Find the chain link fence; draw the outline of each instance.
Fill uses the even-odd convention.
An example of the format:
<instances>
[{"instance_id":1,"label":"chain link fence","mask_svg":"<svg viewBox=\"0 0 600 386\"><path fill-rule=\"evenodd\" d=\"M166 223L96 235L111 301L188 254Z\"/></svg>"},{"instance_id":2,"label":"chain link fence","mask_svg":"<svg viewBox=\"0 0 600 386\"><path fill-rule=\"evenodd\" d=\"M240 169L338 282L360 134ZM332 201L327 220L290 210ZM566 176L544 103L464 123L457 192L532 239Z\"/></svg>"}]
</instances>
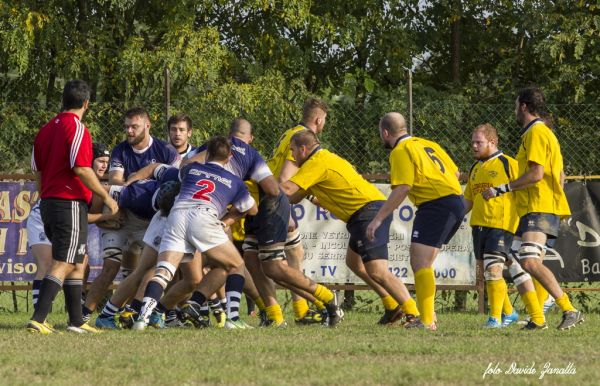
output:
<instances>
[{"instance_id":1,"label":"chain link fence","mask_svg":"<svg viewBox=\"0 0 600 386\"><path fill-rule=\"evenodd\" d=\"M196 100L172 101L169 113L184 112L191 116L194 127L192 143L199 144L215 134L226 134L231 121L239 115L249 119L255 129L255 147L268 159L282 131L299 123L302 102L309 95L296 93L291 95L259 95L256 101L234 95L224 98L203 97ZM437 141L447 150L462 171L468 171L473 161L470 149L471 130L479 124L489 122L499 130L500 148L510 155L515 155L520 141L520 129L515 125L514 104L469 104L444 101L420 103L415 102L413 135ZM358 103L341 99L329 100L330 110L322 139L324 146L346 158L362 173L386 173L389 169L388 154L381 145L377 129L379 119L384 113L392 110L406 112L405 98L390 101ZM600 105L549 105L553 118L553 127L561 144L567 175L600 175L600 154L597 150L600 143ZM59 106L30 102L2 102L0 106L0 173L28 173L32 143L39 128L56 114ZM122 125L124 111L136 105L142 105L149 111L152 123L152 134L166 140L166 116L163 102L148 103L93 103L84 120L94 140L112 147L124 139Z\"/></svg>"}]
</instances>

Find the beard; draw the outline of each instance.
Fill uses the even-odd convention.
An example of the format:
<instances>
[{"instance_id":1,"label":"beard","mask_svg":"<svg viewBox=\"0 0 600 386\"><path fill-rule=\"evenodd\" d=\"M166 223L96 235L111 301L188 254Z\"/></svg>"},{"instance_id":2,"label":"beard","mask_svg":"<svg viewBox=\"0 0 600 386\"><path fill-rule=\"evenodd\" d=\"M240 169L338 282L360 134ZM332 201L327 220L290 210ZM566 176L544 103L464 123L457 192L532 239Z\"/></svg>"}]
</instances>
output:
<instances>
[{"instance_id":1,"label":"beard","mask_svg":"<svg viewBox=\"0 0 600 386\"><path fill-rule=\"evenodd\" d=\"M516 120L519 127L524 127L525 123L524 120L525 122L524 114L520 111L518 111L516 115Z\"/></svg>"},{"instance_id":2,"label":"beard","mask_svg":"<svg viewBox=\"0 0 600 386\"><path fill-rule=\"evenodd\" d=\"M142 133L137 136L133 137L133 138L128 136L127 138L127 142L132 146L135 146L142 142L146 137L146 135L144 131L142 131Z\"/></svg>"},{"instance_id":3,"label":"beard","mask_svg":"<svg viewBox=\"0 0 600 386\"><path fill-rule=\"evenodd\" d=\"M384 148L388 150L392 150L393 148L393 147L390 143L386 142L383 142L383 144Z\"/></svg>"}]
</instances>

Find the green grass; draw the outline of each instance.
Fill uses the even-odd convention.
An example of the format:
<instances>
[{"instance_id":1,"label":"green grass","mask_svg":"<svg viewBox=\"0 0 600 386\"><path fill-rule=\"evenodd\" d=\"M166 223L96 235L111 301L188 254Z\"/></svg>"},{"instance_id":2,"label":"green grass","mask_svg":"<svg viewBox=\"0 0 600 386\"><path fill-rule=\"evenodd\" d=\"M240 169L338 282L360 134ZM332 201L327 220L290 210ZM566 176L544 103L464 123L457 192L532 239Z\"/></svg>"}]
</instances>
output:
<instances>
[{"instance_id":1,"label":"green grass","mask_svg":"<svg viewBox=\"0 0 600 386\"><path fill-rule=\"evenodd\" d=\"M588 314L583 325L570 331L560 332L554 328L560 321L560 314L555 310L549 314L549 331L521 332L517 326L494 331L481 329L486 316L469 313L439 313L439 330L435 332L407 330L396 327L382 327L374 325L380 315L375 312L347 312L345 320L336 330L313 326L295 326L292 322L287 329L257 329L241 331L227 331L214 328L203 330L185 329L105 332L101 334L84 336L68 334L41 336L28 333L23 329L30 315L24 312L0 314L0 384L5 385L119 385L123 384L144 385L158 384L179 385L222 384L255 385L296 385L455 384L466 385L478 383L509 384L539 384L539 373L548 361L555 367L566 367L571 361L576 369L576 375L546 375L543 381L547 384L598 384L600 369L597 364L600 352L598 343L600 314ZM481 377L491 361L506 371L512 362L523 368L535 362L538 375L500 375ZM66 315L56 311L49 319L64 331ZM247 317L250 324L257 324L256 318ZM287 321L292 321L292 315L286 313Z\"/></svg>"}]
</instances>

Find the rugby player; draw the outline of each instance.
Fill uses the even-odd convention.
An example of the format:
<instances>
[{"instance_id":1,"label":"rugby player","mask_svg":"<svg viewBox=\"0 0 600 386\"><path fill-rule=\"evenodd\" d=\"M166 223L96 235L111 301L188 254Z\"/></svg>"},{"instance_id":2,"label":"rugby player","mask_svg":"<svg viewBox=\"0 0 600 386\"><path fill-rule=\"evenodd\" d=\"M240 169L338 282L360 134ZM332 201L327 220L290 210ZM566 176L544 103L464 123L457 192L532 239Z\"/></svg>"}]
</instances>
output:
<instances>
[{"instance_id":1,"label":"rugby player","mask_svg":"<svg viewBox=\"0 0 600 386\"><path fill-rule=\"evenodd\" d=\"M515 103L515 113L517 122L523 129L521 136L522 140L516 157L519 168L519 176L511 182L492 187L482 192L483 198L490 200L512 191L516 192L516 206L520 220L516 234L523 241L518 249L519 260L522 266L537 282L536 291L540 302L546 299L549 291L564 314L558 330L567 330L583 322L584 318L582 313L574 308L567 295L560 286L554 275L542 262L547 242L555 240L558 235L560 220L569 216L571 212L563 189L564 181L563 160L559 143L555 135L542 118L547 113L543 93L536 86L520 90ZM534 330L547 328L546 324L538 324L532 319L524 328Z\"/></svg>"},{"instance_id":2,"label":"rugby player","mask_svg":"<svg viewBox=\"0 0 600 386\"><path fill-rule=\"evenodd\" d=\"M461 187L458 180L459 172L455 164L443 149L435 142L412 136L407 133L404 117L400 113L392 112L384 115L379 122L379 135L385 147L391 149L390 158L391 169L390 176L392 191L386 202L380 209L367 228L367 236L369 240L374 239L376 230L408 196L417 208L412 231L410 250L410 262L414 274L418 308L421 315L420 319L415 319L405 324L407 328L424 328L434 331L438 329L435 320L434 304L436 287L432 265L442 245L448 243L460 226L464 217L464 204Z\"/></svg>"}]
</instances>

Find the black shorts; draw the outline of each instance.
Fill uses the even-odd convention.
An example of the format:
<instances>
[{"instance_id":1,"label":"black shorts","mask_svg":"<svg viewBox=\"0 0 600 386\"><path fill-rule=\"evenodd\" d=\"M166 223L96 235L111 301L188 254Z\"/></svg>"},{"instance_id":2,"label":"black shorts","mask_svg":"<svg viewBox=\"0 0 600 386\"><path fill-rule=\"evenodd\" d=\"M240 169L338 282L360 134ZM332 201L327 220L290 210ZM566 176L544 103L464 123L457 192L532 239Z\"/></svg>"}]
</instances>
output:
<instances>
[{"instance_id":1,"label":"black shorts","mask_svg":"<svg viewBox=\"0 0 600 386\"><path fill-rule=\"evenodd\" d=\"M560 217L554 214L544 213L529 213L522 217L521 217L516 234L517 236L521 237L523 233L530 232L541 232L546 234L548 239L556 239L558 235L560 224Z\"/></svg>"},{"instance_id":2,"label":"black shorts","mask_svg":"<svg viewBox=\"0 0 600 386\"><path fill-rule=\"evenodd\" d=\"M255 235L259 246L268 246L279 243L285 243L287 238L288 230L288 225L290 217L290 203L286 196L281 192L278 197L269 196L265 196L260 199L257 216L247 216L245 223L245 235Z\"/></svg>"},{"instance_id":3,"label":"black shorts","mask_svg":"<svg viewBox=\"0 0 600 386\"><path fill-rule=\"evenodd\" d=\"M477 226L473 226L472 231L475 258L482 261L484 254L490 254L488 253L498 252L502 254L506 257L509 255L510 249L514 235L511 233L502 229Z\"/></svg>"},{"instance_id":4,"label":"black shorts","mask_svg":"<svg viewBox=\"0 0 600 386\"><path fill-rule=\"evenodd\" d=\"M366 236L366 230L368 226L385 202L386 201L373 201L365 205L354 213L349 219L346 227L350 234L349 247L350 249L360 255L363 262L380 259L388 260L388 252L389 232L392 219L392 215L388 216L382 223L375 233L375 237L373 241L369 241Z\"/></svg>"},{"instance_id":5,"label":"black shorts","mask_svg":"<svg viewBox=\"0 0 600 386\"><path fill-rule=\"evenodd\" d=\"M88 228L87 216L88 210L88 206L82 201L46 198L41 200L40 208L42 220L44 224L44 230L48 238L52 243L52 257L56 260L72 264L82 264L86 253L86 247Z\"/></svg>"},{"instance_id":6,"label":"black shorts","mask_svg":"<svg viewBox=\"0 0 600 386\"><path fill-rule=\"evenodd\" d=\"M416 211L412 232L411 242L418 243L438 248L449 242L459 228L463 221L465 208L462 195L450 195L421 204Z\"/></svg>"}]
</instances>

